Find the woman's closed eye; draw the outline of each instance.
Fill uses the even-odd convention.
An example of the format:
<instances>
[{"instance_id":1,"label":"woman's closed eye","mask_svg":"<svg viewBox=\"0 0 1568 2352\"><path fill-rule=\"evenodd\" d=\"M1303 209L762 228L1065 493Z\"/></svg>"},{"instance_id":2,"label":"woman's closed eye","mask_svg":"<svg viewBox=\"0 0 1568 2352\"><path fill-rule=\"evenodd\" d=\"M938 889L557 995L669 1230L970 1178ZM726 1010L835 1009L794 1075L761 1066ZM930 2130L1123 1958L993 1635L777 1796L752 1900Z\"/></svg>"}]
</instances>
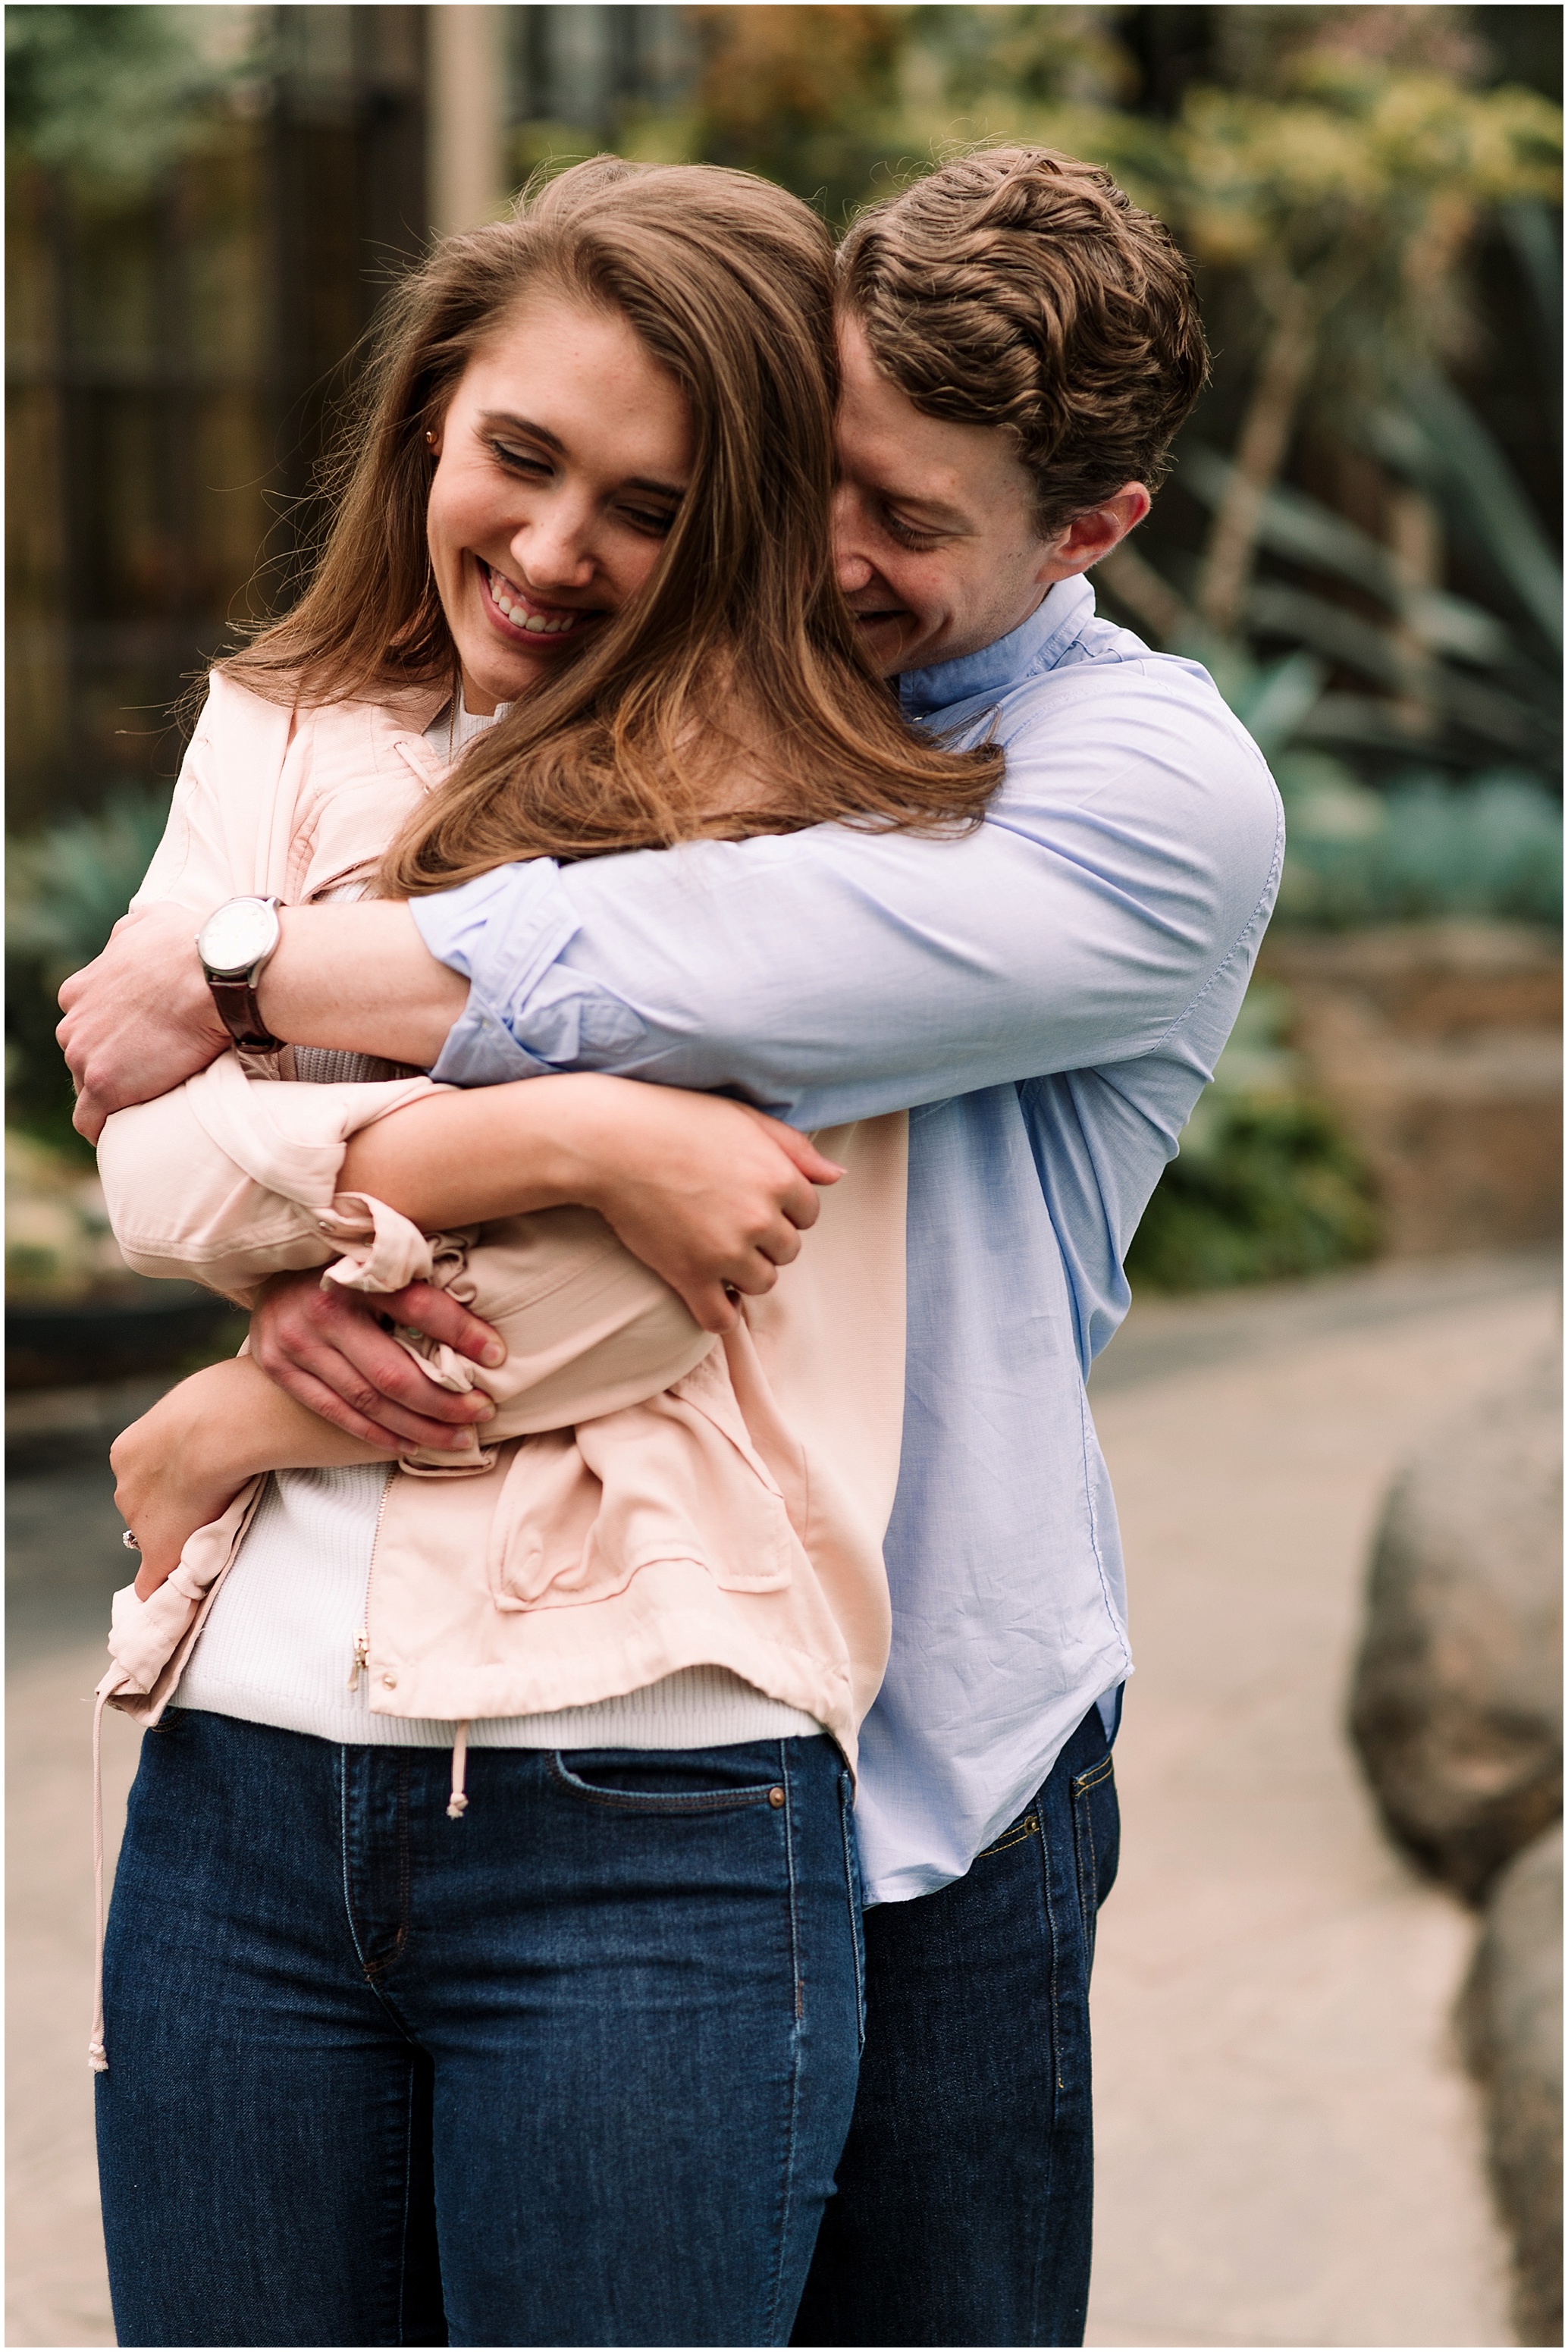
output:
<instances>
[{"instance_id":1,"label":"woman's closed eye","mask_svg":"<svg viewBox=\"0 0 1568 2352\"><path fill-rule=\"evenodd\" d=\"M618 509L622 519L635 530L647 536L660 538L668 536L676 518L676 509L624 507Z\"/></svg>"},{"instance_id":2,"label":"woman's closed eye","mask_svg":"<svg viewBox=\"0 0 1568 2352\"><path fill-rule=\"evenodd\" d=\"M548 478L555 470L551 459L533 451L520 448L492 436L488 445L491 455L509 472L532 479Z\"/></svg>"}]
</instances>

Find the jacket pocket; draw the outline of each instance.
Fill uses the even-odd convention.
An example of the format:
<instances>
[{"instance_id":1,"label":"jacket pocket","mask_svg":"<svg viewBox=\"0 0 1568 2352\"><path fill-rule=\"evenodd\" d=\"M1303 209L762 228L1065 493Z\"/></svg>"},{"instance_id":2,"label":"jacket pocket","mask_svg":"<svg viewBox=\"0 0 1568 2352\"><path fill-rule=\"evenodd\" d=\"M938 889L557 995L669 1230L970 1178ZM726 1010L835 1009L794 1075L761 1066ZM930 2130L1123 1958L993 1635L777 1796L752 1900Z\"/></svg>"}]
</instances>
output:
<instances>
[{"instance_id":1,"label":"jacket pocket","mask_svg":"<svg viewBox=\"0 0 1568 2352\"><path fill-rule=\"evenodd\" d=\"M486 1570L494 1604L503 1611L584 1604L616 1596L642 1568L658 1561L698 1564L723 1590L766 1592L789 1585L800 1548L780 1487L749 1438L721 1351L716 1349L675 1386L644 1403L578 1426L522 1440L507 1474L489 1531Z\"/></svg>"}]
</instances>

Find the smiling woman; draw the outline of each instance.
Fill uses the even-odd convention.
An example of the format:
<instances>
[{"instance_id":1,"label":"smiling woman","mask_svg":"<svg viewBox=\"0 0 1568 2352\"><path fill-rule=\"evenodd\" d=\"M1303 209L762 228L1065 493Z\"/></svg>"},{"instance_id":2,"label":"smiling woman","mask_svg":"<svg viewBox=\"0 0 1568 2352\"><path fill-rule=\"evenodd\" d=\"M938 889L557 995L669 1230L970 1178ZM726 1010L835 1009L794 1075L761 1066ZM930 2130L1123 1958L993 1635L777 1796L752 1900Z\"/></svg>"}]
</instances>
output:
<instances>
[{"instance_id":1,"label":"smiling woman","mask_svg":"<svg viewBox=\"0 0 1568 2352\"><path fill-rule=\"evenodd\" d=\"M1003 770L994 748L952 752L906 728L872 667L830 560L835 299L830 238L816 216L742 173L676 168L644 174L606 158L566 173L524 202L514 218L445 241L388 302L362 406L346 431L333 486L334 521L314 578L296 608L222 667L268 699L315 704L462 685L470 717L505 709L415 815L385 863L382 887L400 898L446 887L530 854L570 858L836 821L942 831L978 821Z\"/></svg>"},{"instance_id":2,"label":"smiling woman","mask_svg":"<svg viewBox=\"0 0 1568 2352\"><path fill-rule=\"evenodd\" d=\"M430 446L437 462L426 516L431 564L461 664L464 703L469 714L488 716L549 676L564 653L575 651L652 576L691 470L691 430L679 387L654 361L625 319L541 292L528 296L468 369Z\"/></svg>"}]
</instances>

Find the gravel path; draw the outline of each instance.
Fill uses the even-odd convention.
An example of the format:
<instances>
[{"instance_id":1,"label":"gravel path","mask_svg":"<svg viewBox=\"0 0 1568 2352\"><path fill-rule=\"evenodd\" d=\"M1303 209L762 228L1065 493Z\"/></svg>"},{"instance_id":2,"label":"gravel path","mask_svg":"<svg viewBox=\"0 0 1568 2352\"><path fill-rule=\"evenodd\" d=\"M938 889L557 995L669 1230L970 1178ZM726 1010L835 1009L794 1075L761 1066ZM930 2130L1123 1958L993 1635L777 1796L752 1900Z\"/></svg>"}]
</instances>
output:
<instances>
[{"instance_id":1,"label":"gravel path","mask_svg":"<svg viewBox=\"0 0 1568 2352\"><path fill-rule=\"evenodd\" d=\"M1500 2252L1479 2178L1476 2108L1451 2051L1447 2016L1473 1934L1466 1914L1409 1874L1378 1837L1339 1728L1365 1545L1383 1487L1402 1453L1432 1420L1500 1379L1552 1330L1556 1303L1542 1261L1390 1269L1249 1297L1141 1307L1096 1373L1093 1396L1124 1519L1139 1664L1117 1753L1125 1824L1121 1881L1101 1923L1095 1993L1100 2178L1091 2345L1498 2345L1507 2342ZM8 1504L9 2345L92 2347L113 2343L98 2229L86 2041L90 1991L89 1706L109 1592L126 1577L107 1475L90 1458L40 1460L14 1465ZM106 1724L106 1810L113 1834L134 1764L136 1733L113 1717Z\"/></svg>"}]
</instances>

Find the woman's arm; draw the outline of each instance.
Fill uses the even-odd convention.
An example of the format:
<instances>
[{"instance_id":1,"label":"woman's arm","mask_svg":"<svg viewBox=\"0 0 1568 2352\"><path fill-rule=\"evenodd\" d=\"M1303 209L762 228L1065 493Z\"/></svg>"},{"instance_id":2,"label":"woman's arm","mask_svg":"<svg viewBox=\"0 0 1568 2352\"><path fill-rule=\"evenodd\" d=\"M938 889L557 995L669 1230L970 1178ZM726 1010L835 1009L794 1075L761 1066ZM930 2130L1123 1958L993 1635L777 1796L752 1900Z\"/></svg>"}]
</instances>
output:
<instances>
[{"instance_id":1,"label":"woman's arm","mask_svg":"<svg viewBox=\"0 0 1568 2352\"><path fill-rule=\"evenodd\" d=\"M592 1205L630 1251L676 1291L703 1330L724 1331L739 1318L731 1291L763 1294L799 1248L799 1233L818 1212L812 1183L836 1181L839 1171L803 1138L734 1103L617 1080L543 1077L469 1094L445 1094L395 1112L350 1141L341 1182L391 1204L426 1228L481 1222L543 1204ZM252 1354L275 1382L352 1436L388 1445L406 1442L430 1389L404 1349L379 1326L372 1302L303 1274L275 1277L252 1315Z\"/></svg>"},{"instance_id":2,"label":"woman's arm","mask_svg":"<svg viewBox=\"0 0 1568 2352\"><path fill-rule=\"evenodd\" d=\"M794 1130L734 1102L613 1078L576 1076L542 1077L472 1092L433 1095L393 1112L348 1140L339 1189L371 1193L427 1230L479 1223L542 1208L573 1204L595 1208L630 1251L676 1290L703 1329L721 1333L738 1319L731 1292L760 1296L773 1287L779 1266L792 1262L820 1210L815 1187L836 1182L842 1171Z\"/></svg>"},{"instance_id":3,"label":"woman's arm","mask_svg":"<svg viewBox=\"0 0 1568 2352\"><path fill-rule=\"evenodd\" d=\"M166 1580L192 1534L219 1517L248 1479L266 1470L337 1466L392 1459L392 1453L346 1435L278 1388L250 1359L242 1356L205 1369L181 1382L114 1442L110 1459L117 1478L115 1503L136 1539L142 1559L134 1589L144 1601Z\"/></svg>"}]
</instances>

